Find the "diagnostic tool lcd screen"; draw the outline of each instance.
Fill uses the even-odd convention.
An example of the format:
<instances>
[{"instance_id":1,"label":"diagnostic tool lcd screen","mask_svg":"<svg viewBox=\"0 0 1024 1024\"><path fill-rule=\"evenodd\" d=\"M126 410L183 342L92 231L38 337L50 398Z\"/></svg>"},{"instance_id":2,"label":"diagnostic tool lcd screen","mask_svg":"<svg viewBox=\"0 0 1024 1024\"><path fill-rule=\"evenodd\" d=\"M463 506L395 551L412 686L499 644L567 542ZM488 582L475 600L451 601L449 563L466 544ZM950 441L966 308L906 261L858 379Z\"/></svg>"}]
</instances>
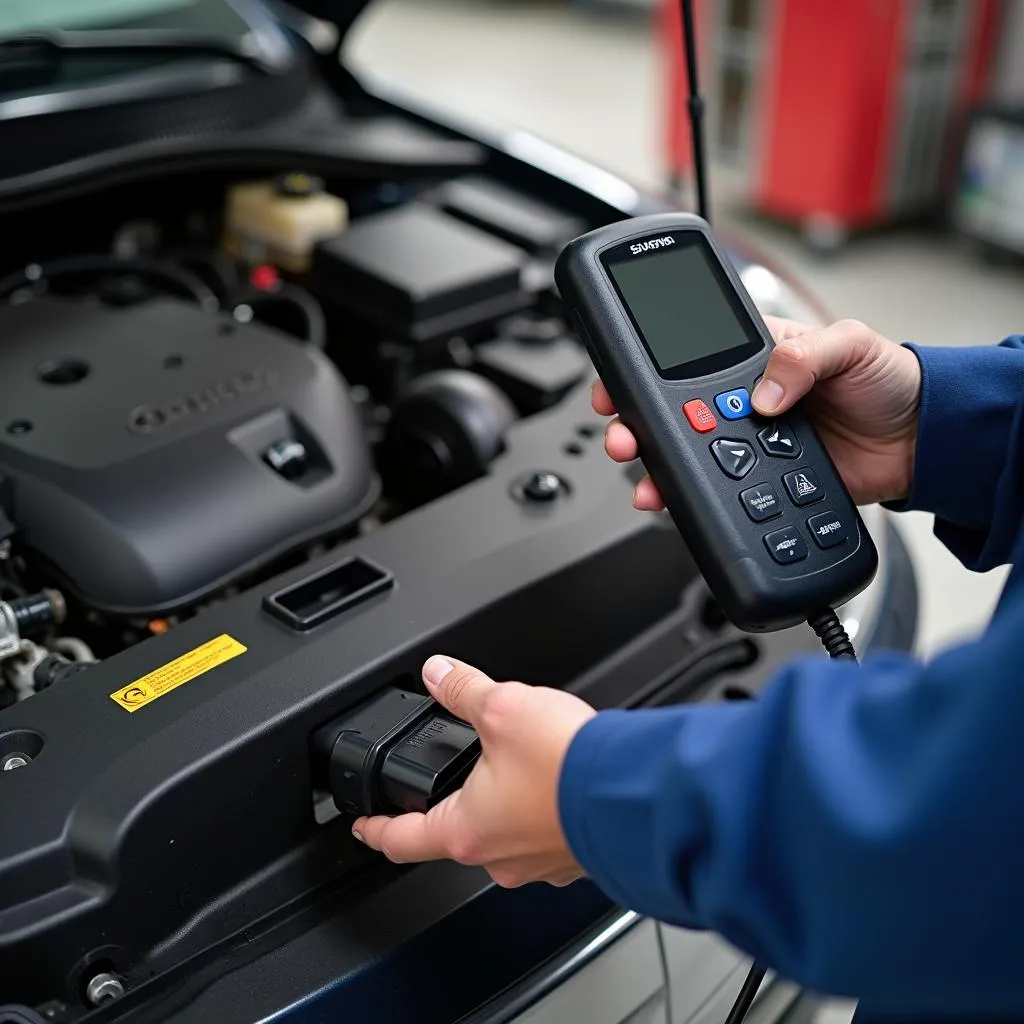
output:
<instances>
[{"instance_id":1,"label":"diagnostic tool lcd screen","mask_svg":"<svg viewBox=\"0 0 1024 1024\"><path fill-rule=\"evenodd\" d=\"M646 254L610 261L607 265L624 303L660 374L669 380L701 376L745 360L763 348L765 344L721 267L699 235L692 240L685 238Z\"/></svg>"}]
</instances>

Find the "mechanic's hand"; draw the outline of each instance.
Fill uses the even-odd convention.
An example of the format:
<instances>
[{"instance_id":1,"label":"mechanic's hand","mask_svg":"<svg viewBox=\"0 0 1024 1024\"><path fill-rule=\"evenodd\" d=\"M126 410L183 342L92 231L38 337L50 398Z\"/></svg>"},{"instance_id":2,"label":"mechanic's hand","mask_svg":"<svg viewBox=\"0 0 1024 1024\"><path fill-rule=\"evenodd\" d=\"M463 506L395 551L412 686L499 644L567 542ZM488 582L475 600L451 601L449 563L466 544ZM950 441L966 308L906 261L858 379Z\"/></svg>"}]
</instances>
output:
<instances>
[{"instance_id":1,"label":"mechanic's hand","mask_svg":"<svg viewBox=\"0 0 1024 1024\"><path fill-rule=\"evenodd\" d=\"M563 760L576 731L596 713L588 704L565 692L513 682L497 683L469 665L435 655L424 664L423 677L430 693L452 713L474 726L481 739L482 755L462 787L426 813L414 813L358 819L353 826L354 836L398 863L448 858L467 865L482 865L499 886L514 887L537 880L560 886L569 884L584 874L567 846L559 820L556 794Z\"/></svg>"},{"instance_id":2,"label":"mechanic's hand","mask_svg":"<svg viewBox=\"0 0 1024 1024\"><path fill-rule=\"evenodd\" d=\"M858 321L843 320L822 329L772 317L764 317L776 343L762 379L751 396L755 411L766 416L779 416L806 395L804 405L855 501L859 504L902 499L909 493L913 474L921 381L920 366L912 352L885 338ZM616 418L606 429L605 449L616 462L630 462L638 457L637 443L631 431ZM633 504L641 510L658 510L665 507L652 480L646 476L636 487ZM604 416L616 411L604 385L597 381L592 396L593 409Z\"/></svg>"}]
</instances>

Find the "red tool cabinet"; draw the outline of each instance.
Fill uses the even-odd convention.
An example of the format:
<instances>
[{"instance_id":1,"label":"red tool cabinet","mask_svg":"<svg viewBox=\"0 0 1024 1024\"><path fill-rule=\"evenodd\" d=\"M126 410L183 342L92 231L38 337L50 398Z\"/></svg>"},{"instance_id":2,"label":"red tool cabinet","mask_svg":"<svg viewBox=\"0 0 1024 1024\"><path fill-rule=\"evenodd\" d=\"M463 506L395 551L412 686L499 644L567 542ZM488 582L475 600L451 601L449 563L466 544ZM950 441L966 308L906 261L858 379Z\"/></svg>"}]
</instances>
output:
<instances>
[{"instance_id":1,"label":"red tool cabinet","mask_svg":"<svg viewBox=\"0 0 1024 1024\"><path fill-rule=\"evenodd\" d=\"M916 212L940 200L955 164L955 144L965 110L983 95L999 23L1001 0L696 0L702 85L708 104L706 128L718 186L755 210L800 224L819 245L839 242L848 232ZM664 0L660 13L669 82L666 114L668 163L674 178L689 178L690 146L683 114L683 73L677 0Z\"/></svg>"}]
</instances>

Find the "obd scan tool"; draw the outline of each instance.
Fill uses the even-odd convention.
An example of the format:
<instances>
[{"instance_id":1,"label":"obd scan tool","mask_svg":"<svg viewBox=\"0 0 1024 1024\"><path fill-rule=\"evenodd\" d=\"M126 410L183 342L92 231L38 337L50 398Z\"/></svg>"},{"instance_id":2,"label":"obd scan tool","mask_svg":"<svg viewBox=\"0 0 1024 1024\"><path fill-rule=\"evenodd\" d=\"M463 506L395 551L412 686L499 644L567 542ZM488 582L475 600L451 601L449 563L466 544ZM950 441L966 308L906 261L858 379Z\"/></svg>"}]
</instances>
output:
<instances>
[{"instance_id":1,"label":"obd scan tool","mask_svg":"<svg viewBox=\"0 0 1024 1024\"><path fill-rule=\"evenodd\" d=\"M684 213L635 218L578 237L561 252L555 278L563 297L577 316L587 347L624 423L636 434L644 462L724 614L743 631L763 632L790 627L858 594L877 570L877 553L853 502L812 425L798 409L775 421L756 416L749 397L766 364L774 342L749 295L703 219Z\"/></svg>"}]
</instances>

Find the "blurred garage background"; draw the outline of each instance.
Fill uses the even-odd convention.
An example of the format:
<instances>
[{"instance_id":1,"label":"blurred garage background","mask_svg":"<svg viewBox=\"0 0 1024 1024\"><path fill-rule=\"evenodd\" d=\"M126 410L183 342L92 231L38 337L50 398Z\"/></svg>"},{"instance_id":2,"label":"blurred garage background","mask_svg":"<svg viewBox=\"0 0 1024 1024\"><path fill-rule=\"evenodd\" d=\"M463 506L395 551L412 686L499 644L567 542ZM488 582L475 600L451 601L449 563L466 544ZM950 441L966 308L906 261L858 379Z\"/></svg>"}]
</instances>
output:
<instances>
[{"instance_id":1,"label":"blurred garage background","mask_svg":"<svg viewBox=\"0 0 1024 1024\"><path fill-rule=\"evenodd\" d=\"M697 0L702 84L709 103L707 130L713 161L711 192L716 221L753 241L809 285L835 316L860 318L893 339L943 345L992 344L1024 326L1024 0ZM378 0L355 31L348 55L356 66L497 126L523 128L650 189L678 188L684 205L692 205L689 149L683 114L676 0ZM923 571L921 649L928 653L979 630L989 617L1004 574L970 575L932 538L930 516L912 514L899 519Z\"/></svg>"}]
</instances>

